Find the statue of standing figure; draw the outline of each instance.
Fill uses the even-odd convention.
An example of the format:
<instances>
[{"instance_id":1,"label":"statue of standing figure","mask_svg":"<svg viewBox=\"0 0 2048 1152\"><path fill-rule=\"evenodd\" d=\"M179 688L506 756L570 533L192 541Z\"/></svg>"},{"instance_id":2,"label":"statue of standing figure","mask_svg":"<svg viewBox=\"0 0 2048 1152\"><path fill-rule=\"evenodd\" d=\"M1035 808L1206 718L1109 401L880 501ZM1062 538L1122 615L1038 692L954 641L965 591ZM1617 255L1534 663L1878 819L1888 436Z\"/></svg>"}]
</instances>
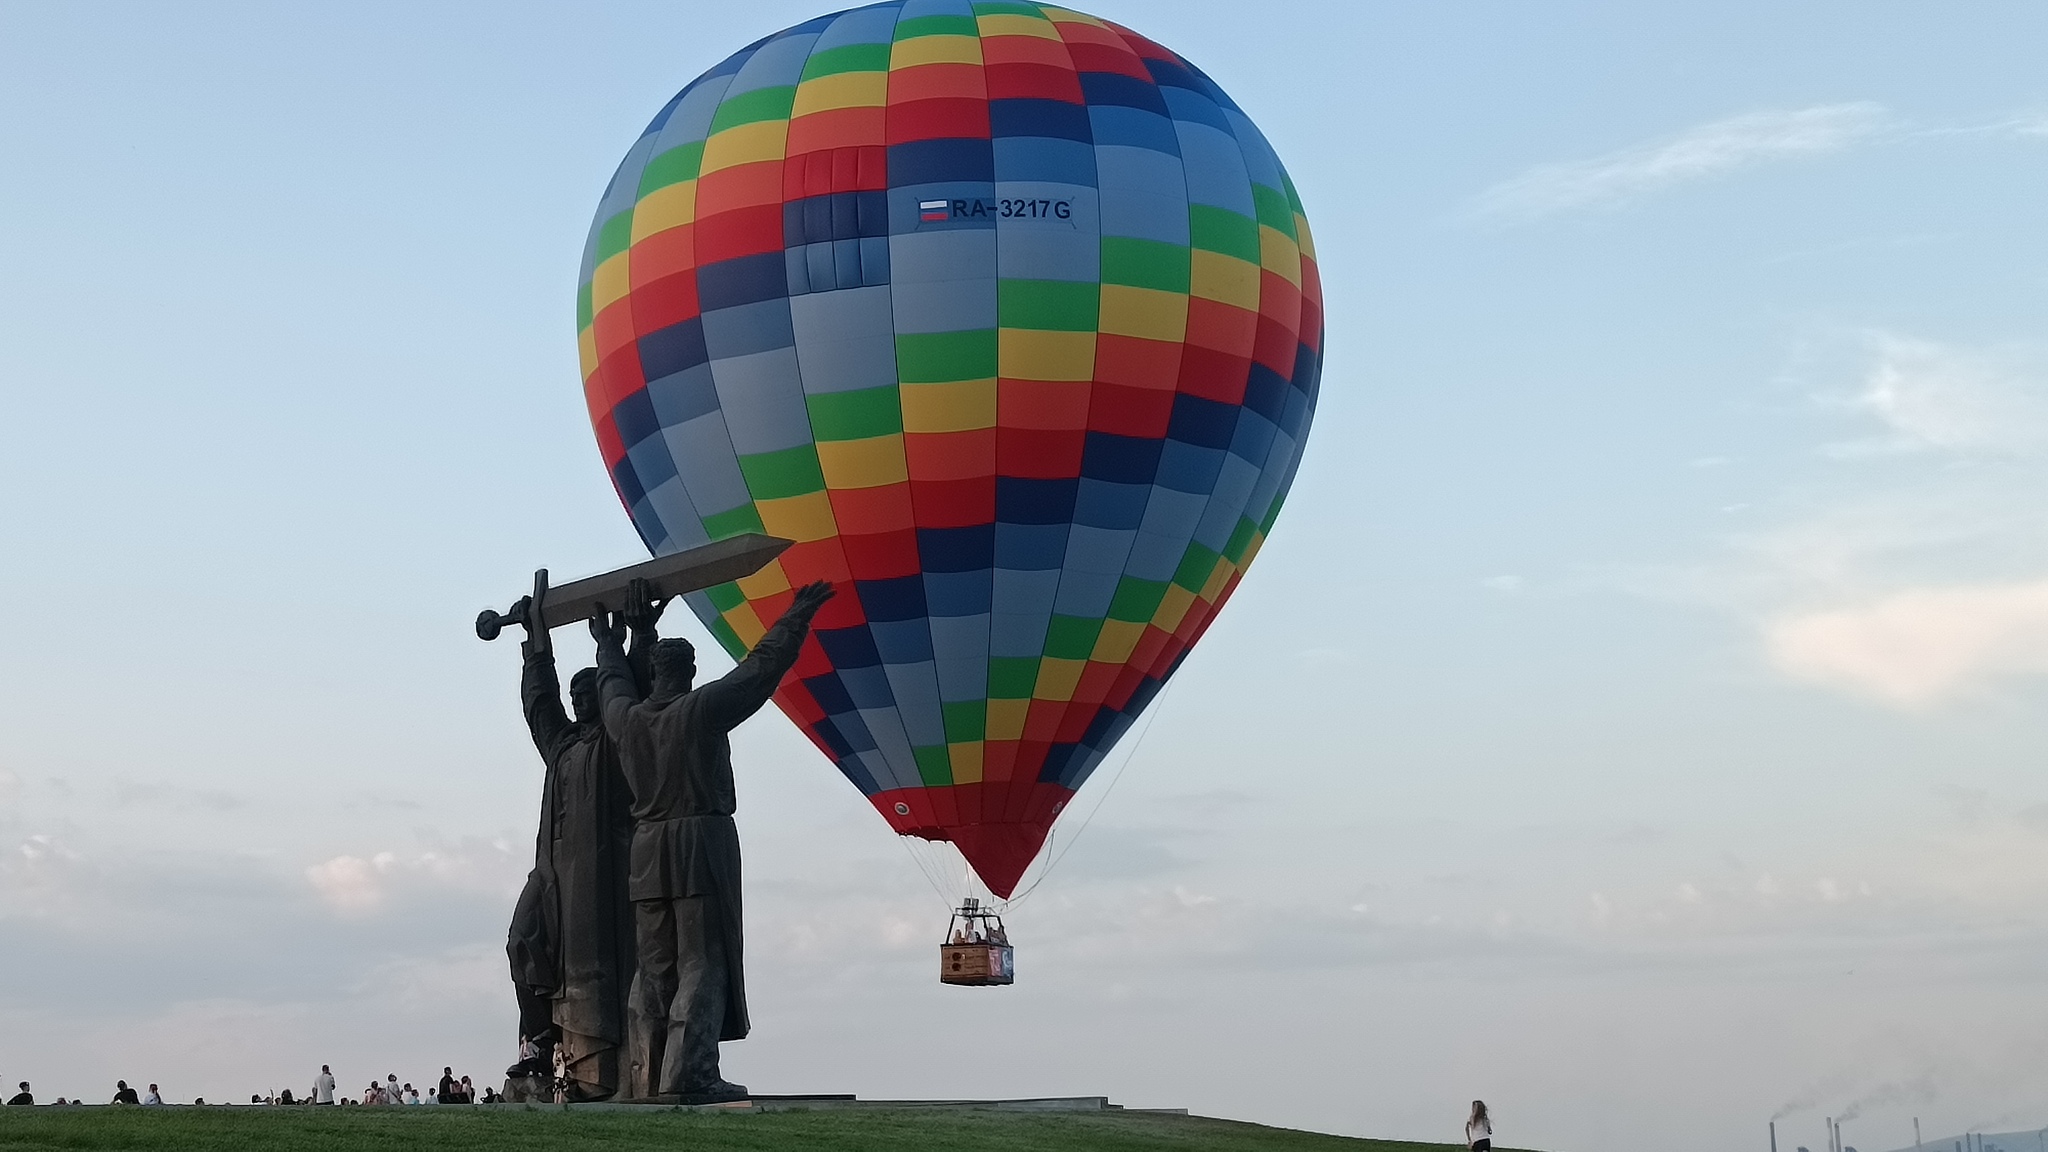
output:
<instances>
[{"instance_id":1,"label":"statue of standing figure","mask_svg":"<svg viewBox=\"0 0 2048 1152\"><path fill-rule=\"evenodd\" d=\"M627 889L632 902L637 954L628 1012L629 1094L636 1098L691 1104L743 1099L747 1091L720 1076L718 1044L747 1036L749 1023L744 987L740 848L733 815L737 805L728 734L767 703L798 656L813 616L834 593L828 582L798 588L791 605L731 673L696 687L695 648L683 639L656 640L650 647L651 682L645 691L624 646L628 627L650 638L662 607L643 581L634 581L624 613L594 615L590 628L597 645L597 693L602 722L631 795L632 832Z\"/></svg>"},{"instance_id":2,"label":"statue of standing figure","mask_svg":"<svg viewBox=\"0 0 2048 1152\"><path fill-rule=\"evenodd\" d=\"M624 1087L627 1000L635 968L633 916L627 885L633 822L631 800L613 742L600 722L597 669L583 668L570 681L572 717L563 709L551 640L543 619L544 583L519 617L528 634L523 644L522 705L532 738L546 766L534 865L517 903L507 944L519 1010L523 1061L512 1069L517 1079L532 1084L554 1079L557 1050L567 1077L566 1098L582 1101L610 1099ZM658 606L642 600L624 618L634 633L632 665L645 683L648 647L657 641Z\"/></svg>"}]
</instances>

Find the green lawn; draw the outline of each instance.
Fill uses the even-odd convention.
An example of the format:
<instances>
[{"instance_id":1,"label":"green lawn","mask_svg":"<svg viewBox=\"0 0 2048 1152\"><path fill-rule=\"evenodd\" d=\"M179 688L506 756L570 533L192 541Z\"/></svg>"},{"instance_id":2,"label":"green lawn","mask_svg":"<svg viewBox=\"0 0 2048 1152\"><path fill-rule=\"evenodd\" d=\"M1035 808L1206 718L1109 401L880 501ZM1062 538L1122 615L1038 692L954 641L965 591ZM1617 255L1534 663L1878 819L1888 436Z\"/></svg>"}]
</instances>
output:
<instances>
[{"instance_id":1,"label":"green lawn","mask_svg":"<svg viewBox=\"0 0 2048 1152\"><path fill-rule=\"evenodd\" d=\"M1005 1152L1422 1152L1459 1146L1354 1139L1210 1119L1126 1113L1043 1114L911 1109L722 1114L517 1111L509 1109L183 1108L94 1108L0 1108L0 1149L249 1152L280 1150L374 1152L425 1149L485 1152L596 1149L612 1152L686 1148L694 1152L757 1150L764 1152L909 1152L969 1150Z\"/></svg>"}]
</instances>

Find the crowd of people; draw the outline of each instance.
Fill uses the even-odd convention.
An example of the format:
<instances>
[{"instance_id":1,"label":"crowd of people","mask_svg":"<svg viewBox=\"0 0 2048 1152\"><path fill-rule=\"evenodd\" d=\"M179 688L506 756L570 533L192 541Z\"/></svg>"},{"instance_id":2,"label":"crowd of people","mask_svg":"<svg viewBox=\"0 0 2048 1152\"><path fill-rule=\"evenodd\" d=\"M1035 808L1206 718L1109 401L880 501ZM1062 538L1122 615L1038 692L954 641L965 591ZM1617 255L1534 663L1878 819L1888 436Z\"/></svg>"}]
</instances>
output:
<instances>
[{"instance_id":1,"label":"crowd of people","mask_svg":"<svg viewBox=\"0 0 2048 1152\"><path fill-rule=\"evenodd\" d=\"M143 1106L161 1106L165 1104L157 1084L149 1084L146 1093L139 1093L124 1080L119 1080L109 1104ZM21 1081L18 1085L18 1092L5 1101L8 1106L31 1106L37 1104L29 1081ZM82 1098L68 1098L60 1096L49 1103L55 1106L77 1106L86 1103ZM195 1104L205 1104L204 1098L195 1099Z\"/></svg>"},{"instance_id":2,"label":"crowd of people","mask_svg":"<svg viewBox=\"0 0 2048 1152\"><path fill-rule=\"evenodd\" d=\"M422 1092L409 1083L401 1084L395 1074L388 1074L384 1081L372 1080L359 1099L339 1092L330 1066L324 1064L304 1097L295 1096L291 1089L251 1095L249 1104L262 1106L331 1105L439 1105L500 1103L504 1099L493 1089L487 1087L479 1097L468 1075L456 1077L451 1067L444 1067L443 1074L431 1090ZM119 1079L109 1105L161 1106L166 1103L157 1084L149 1084L146 1093L139 1093L125 1081ZM13 1106L32 1106L37 1103L30 1082L22 1081L6 1103ZM49 1103L56 1106L84 1105L84 1099L59 1097ZM204 1097L194 1099L194 1105L206 1105Z\"/></svg>"},{"instance_id":3,"label":"crowd of people","mask_svg":"<svg viewBox=\"0 0 2048 1152\"><path fill-rule=\"evenodd\" d=\"M479 1102L469 1077L454 1078L451 1068L445 1068L437 1086L423 1094L410 1083L401 1084L395 1074L388 1074L384 1082L372 1080L358 1100L343 1098L342 1103L369 1105L422 1105L470 1104ZM316 1094L324 1087L331 1091L331 1075L323 1065L322 1077L315 1083Z\"/></svg>"}]
</instances>

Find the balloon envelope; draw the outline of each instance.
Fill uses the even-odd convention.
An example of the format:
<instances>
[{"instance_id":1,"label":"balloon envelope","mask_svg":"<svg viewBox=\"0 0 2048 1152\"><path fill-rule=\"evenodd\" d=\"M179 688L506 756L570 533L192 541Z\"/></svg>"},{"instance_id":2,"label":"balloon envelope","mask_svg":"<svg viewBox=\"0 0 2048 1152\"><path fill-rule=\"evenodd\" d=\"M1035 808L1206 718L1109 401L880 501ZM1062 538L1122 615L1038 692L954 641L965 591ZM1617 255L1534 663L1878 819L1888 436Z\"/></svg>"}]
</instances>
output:
<instances>
[{"instance_id":1,"label":"balloon envelope","mask_svg":"<svg viewBox=\"0 0 2048 1152\"><path fill-rule=\"evenodd\" d=\"M1170 51L1120 26L1048 4L902 0L820 17L740 50L677 94L634 143L604 195L586 249L578 298L581 365L595 434L619 495L647 546L658 555L752 530L797 541L760 574L686 599L735 658L784 610L793 586L823 578L839 587L776 700L898 832L954 842L994 893L1008 896L1071 796L1161 687L1231 593L1271 527L1299 460L1317 395L1323 323L1320 286L1300 199L1264 136L1212 80Z\"/></svg>"}]
</instances>

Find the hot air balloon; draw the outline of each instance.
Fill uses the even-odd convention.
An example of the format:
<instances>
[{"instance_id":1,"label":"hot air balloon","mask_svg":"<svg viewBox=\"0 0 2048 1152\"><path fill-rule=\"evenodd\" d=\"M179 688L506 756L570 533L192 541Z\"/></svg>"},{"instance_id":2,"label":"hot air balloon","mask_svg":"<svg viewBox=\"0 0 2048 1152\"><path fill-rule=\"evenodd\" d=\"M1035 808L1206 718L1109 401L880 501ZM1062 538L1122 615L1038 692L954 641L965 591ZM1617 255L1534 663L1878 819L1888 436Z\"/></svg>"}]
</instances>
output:
<instances>
[{"instance_id":1,"label":"hot air balloon","mask_svg":"<svg viewBox=\"0 0 2048 1152\"><path fill-rule=\"evenodd\" d=\"M1262 545L1296 471L1318 393L1323 324L1319 278L1300 198L1263 134L1210 78L1167 48L1121 26L1049 4L895 0L821 17L758 41L706 72L664 106L629 150L601 200L586 247L577 300L581 369L595 434L619 496L647 547L657 556L752 531L797 542L759 574L685 598L720 643L738 658L808 580L839 587L775 700L899 834L953 842L993 894L1008 898L1070 799L1200 638Z\"/></svg>"}]
</instances>

